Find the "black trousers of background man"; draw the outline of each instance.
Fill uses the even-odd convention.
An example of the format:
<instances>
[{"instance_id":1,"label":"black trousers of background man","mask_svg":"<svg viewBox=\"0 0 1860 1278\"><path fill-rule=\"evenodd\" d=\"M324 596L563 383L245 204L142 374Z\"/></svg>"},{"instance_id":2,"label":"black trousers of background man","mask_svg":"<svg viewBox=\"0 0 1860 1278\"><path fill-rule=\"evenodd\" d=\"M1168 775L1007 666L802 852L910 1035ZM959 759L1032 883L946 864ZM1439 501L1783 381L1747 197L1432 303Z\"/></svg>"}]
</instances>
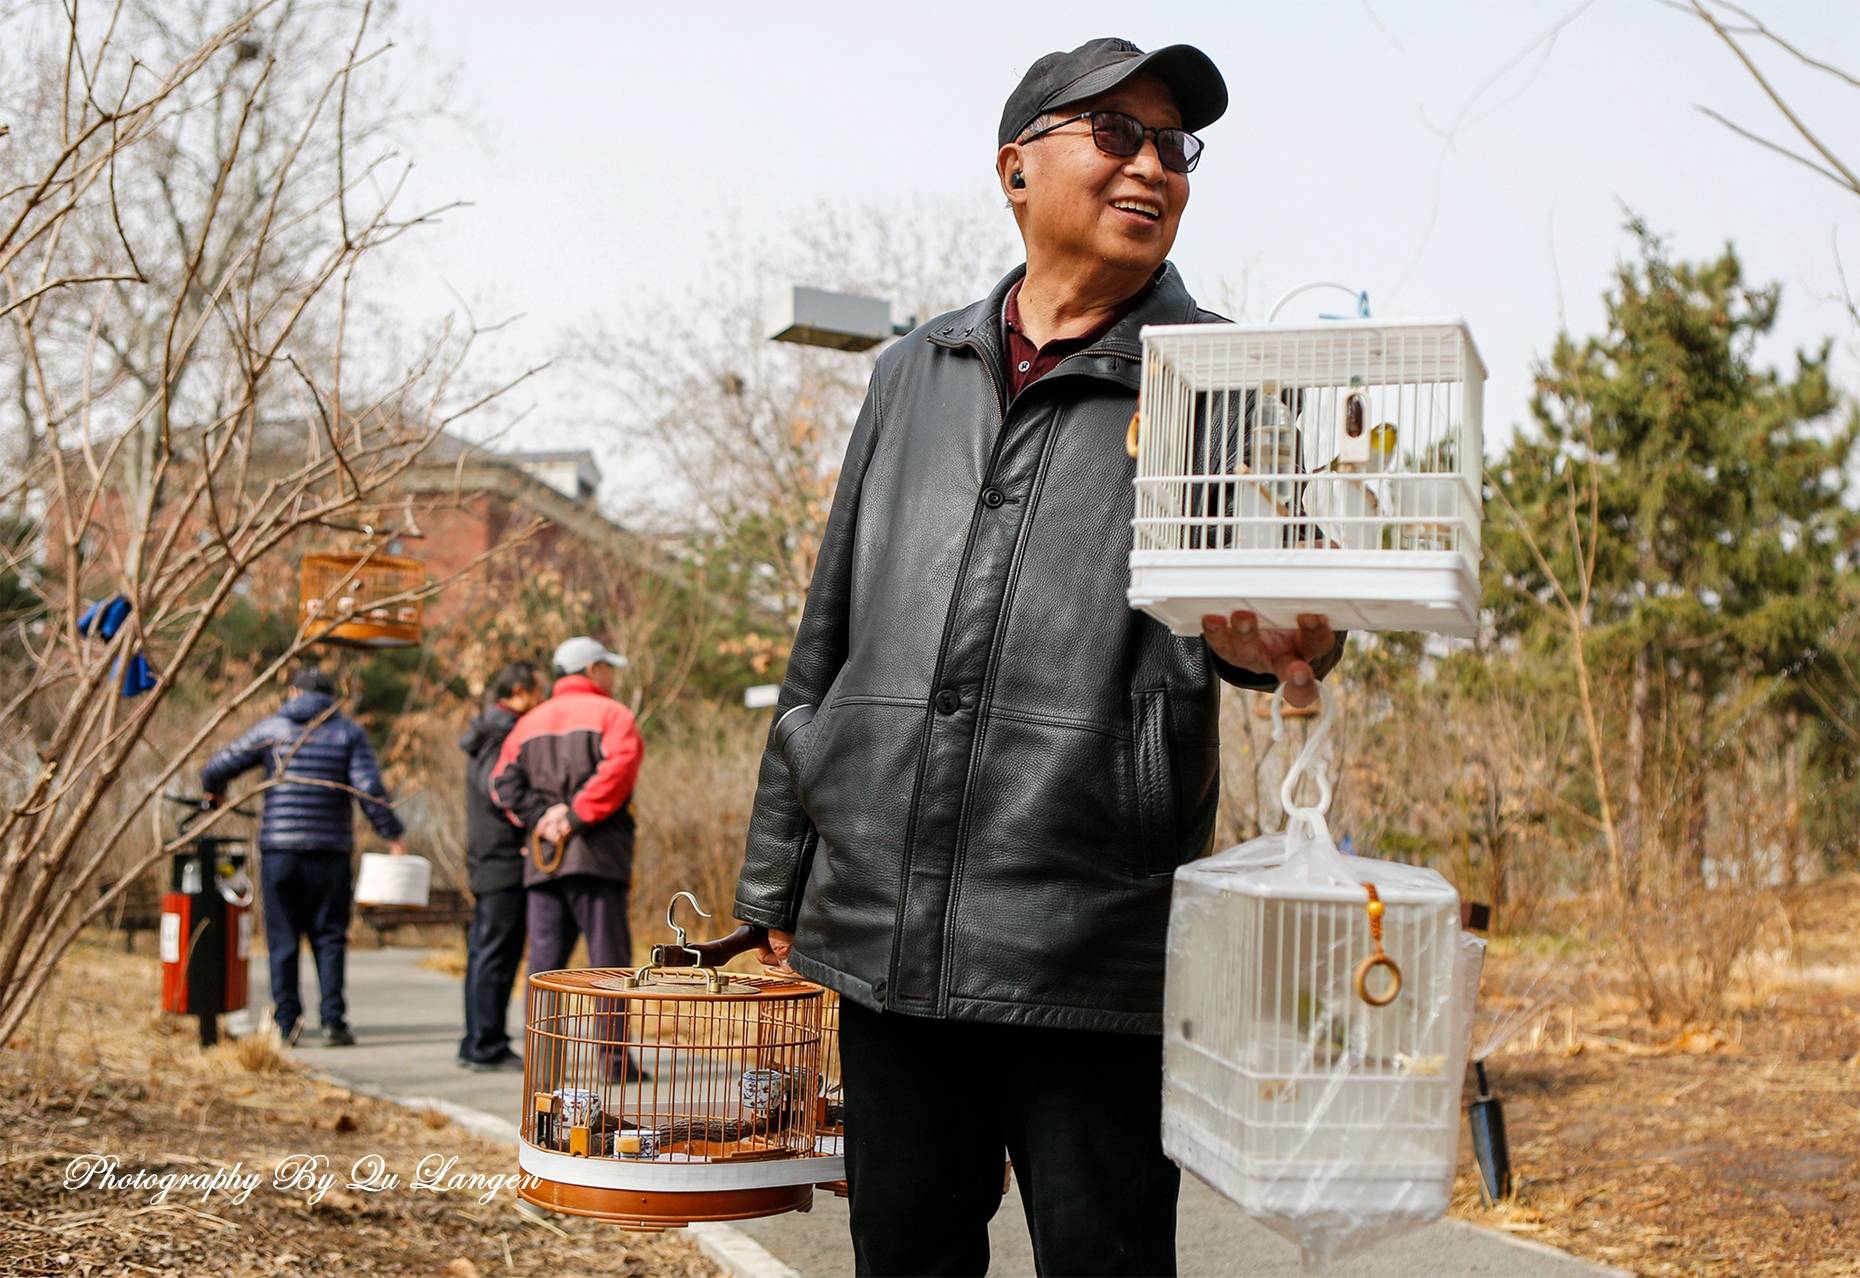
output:
<instances>
[{"instance_id":1,"label":"black trousers of background man","mask_svg":"<svg viewBox=\"0 0 1860 1278\"><path fill-rule=\"evenodd\" d=\"M526 890L520 885L476 895L468 941L464 995L466 1029L458 1051L462 1061L486 1063L497 1060L512 1049L507 1031L506 1012L521 961L526 937Z\"/></svg>"},{"instance_id":2,"label":"black trousers of background man","mask_svg":"<svg viewBox=\"0 0 1860 1278\"><path fill-rule=\"evenodd\" d=\"M840 1023L851 1222L857 1272L862 1275L964 1275L985 1273L989 1263L988 1222L1002 1202L1004 1158L1011 1158L1040 1275L1173 1275L1179 1172L1161 1148L1161 1044L1160 1037L933 1020L871 1011L843 1002Z\"/></svg>"},{"instance_id":3,"label":"black trousers of background man","mask_svg":"<svg viewBox=\"0 0 1860 1278\"><path fill-rule=\"evenodd\" d=\"M261 858L261 888L275 1021L287 1038L303 1014L298 961L302 941L308 938L317 968L321 1025L346 1024L345 980L347 933L351 916L352 887L348 852L264 851Z\"/></svg>"}]
</instances>

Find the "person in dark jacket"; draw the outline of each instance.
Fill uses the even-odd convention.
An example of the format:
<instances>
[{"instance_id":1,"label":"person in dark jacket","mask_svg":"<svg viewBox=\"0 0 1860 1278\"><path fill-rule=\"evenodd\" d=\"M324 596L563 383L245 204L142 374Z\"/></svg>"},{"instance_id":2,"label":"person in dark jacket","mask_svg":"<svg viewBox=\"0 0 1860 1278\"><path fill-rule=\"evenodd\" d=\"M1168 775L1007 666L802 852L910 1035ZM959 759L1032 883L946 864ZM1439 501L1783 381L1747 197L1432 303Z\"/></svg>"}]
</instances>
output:
<instances>
[{"instance_id":1,"label":"person in dark jacket","mask_svg":"<svg viewBox=\"0 0 1860 1278\"><path fill-rule=\"evenodd\" d=\"M578 938L586 936L592 966L624 966L632 962L628 910L634 838L630 801L643 758L644 746L631 711L612 696L614 674L627 660L583 635L564 642L554 653L557 678L549 699L522 716L501 747L490 779L494 801L535 835L535 853L524 863L524 882L528 889L529 971L565 968Z\"/></svg>"},{"instance_id":2,"label":"person in dark jacket","mask_svg":"<svg viewBox=\"0 0 1860 1278\"><path fill-rule=\"evenodd\" d=\"M851 1230L860 1274L978 1273L988 1268L987 1222L1000 1205L1002 1156L1010 1154L1042 1274L1173 1273L1178 1171L1160 1147L1161 1010L1172 873L1210 848L1219 796L1219 683L1284 691L1289 704L1308 705L1343 644L1323 616L1300 617L1297 631L1262 631L1251 614L1205 617L1202 635L1182 637L1127 604L1134 464L1124 449L1139 384L1143 325L1210 322L1167 259L1202 145L1195 133L1226 110L1226 85L1206 54L1183 44L1145 53L1125 40L1104 39L1038 59L1007 101L998 130L997 179L1019 225L1028 258L974 305L929 321L882 352L849 442L761 765L734 914L770 930L764 955L840 992Z\"/></svg>"},{"instance_id":3,"label":"person in dark jacket","mask_svg":"<svg viewBox=\"0 0 1860 1278\"><path fill-rule=\"evenodd\" d=\"M530 662L518 662L505 666L491 688L492 706L475 718L458 743L465 754L466 855L468 882L474 901L464 985L465 1033L459 1046L459 1065L479 1071L521 1069L521 1057L511 1049L506 1027L507 1007L523 952L526 934L526 892L523 885L524 831L492 800L489 777L504 741L521 716L540 702L543 685L542 673Z\"/></svg>"},{"instance_id":4,"label":"person in dark jacket","mask_svg":"<svg viewBox=\"0 0 1860 1278\"><path fill-rule=\"evenodd\" d=\"M317 965L323 1038L329 1045L352 1045L344 989L347 936L351 913L352 802L357 802L393 854L404 855L403 827L392 810L373 750L360 726L337 710L334 683L319 670L306 667L290 682L293 693L278 710L211 758L201 772L202 792L216 805L234 778L259 767L267 778L258 844L261 854L264 917L276 1024L288 1042L297 1041L302 1010L298 965L300 944L307 936Z\"/></svg>"}]
</instances>

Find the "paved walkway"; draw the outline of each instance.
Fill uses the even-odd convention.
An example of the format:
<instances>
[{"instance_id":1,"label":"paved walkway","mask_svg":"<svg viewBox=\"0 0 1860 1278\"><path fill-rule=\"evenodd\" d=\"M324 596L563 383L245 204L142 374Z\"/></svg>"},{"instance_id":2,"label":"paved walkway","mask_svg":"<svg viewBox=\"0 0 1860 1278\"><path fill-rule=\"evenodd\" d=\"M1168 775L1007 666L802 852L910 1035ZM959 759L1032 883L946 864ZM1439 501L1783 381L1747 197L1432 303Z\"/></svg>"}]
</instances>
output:
<instances>
[{"instance_id":1,"label":"paved walkway","mask_svg":"<svg viewBox=\"0 0 1860 1278\"><path fill-rule=\"evenodd\" d=\"M322 1048L308 1026L296 1054L309 1066L358 1087L401 1099L435 1099L485 1112L507 1123L516 1121L522 1107L521 1074L475 1074L454 1065L462 1024L462 993L458 980L420 967L421 950L352 950L349 957L349 1003L358 1045L341 1049ZM1339 1278L1573 1278L1617 1272L1535 1245L1454 1221L1446 1221L1376 1248L1335 1271ZM1297 1274L1296 1250L1190 1176L1184 1178L1177 1249L1183 1275L1238 1275L1267 1278ZM853 1272L844 1201L817 1193L813 1211L741 1223L735 1226L805 1278L833 1278ZM1034 1272L1028 1236L1017 1196L1010 1194L991 1226L994 1274L1020 1275ZM263 956L255 956L252 969L254 1007L269 1005ZM305 959L305 1003L315 1008L313 967ZM522 1021L521 1003L513 1000L510 1023L514 1031Z\"/></svg>"}]
</instances>

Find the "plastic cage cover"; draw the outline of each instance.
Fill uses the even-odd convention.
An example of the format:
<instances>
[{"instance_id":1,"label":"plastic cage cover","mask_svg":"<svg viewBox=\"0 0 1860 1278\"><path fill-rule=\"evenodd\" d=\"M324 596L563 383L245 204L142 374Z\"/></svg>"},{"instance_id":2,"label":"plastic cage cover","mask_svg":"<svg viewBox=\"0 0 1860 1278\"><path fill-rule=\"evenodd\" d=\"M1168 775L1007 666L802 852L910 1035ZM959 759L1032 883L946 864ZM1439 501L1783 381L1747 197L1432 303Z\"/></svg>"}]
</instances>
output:
<instances>
[{"instance_id":1,"label":"plastic cage cover","mask_svg":"<svg viewBox=\"0 0 1860 1278\"><path fill-rule=\"evenodd\" d=\"M1256 839L1177 871L1169 928L1164 1025L1164 1146L1170 1157L1300 1248L1306 1272L1320 1272L1348 1253L1439 1218L1447 1208L1456 1168L1461 1091L1485 943L1462 930L1455 888L1431 869L1342 854L1333 844L1319 809L1293 809L1287 832Z\"/></svg>"}]
</instances>

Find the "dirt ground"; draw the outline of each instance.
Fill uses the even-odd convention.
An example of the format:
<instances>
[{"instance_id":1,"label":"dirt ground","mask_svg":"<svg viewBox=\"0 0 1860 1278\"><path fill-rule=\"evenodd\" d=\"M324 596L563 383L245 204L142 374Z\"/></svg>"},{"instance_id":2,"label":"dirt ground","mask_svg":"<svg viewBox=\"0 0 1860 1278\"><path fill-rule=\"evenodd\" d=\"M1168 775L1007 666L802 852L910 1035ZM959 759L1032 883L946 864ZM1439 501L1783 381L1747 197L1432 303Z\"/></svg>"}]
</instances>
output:
<instances>
[{"instance_id":1,"label":"dirt ground","mask_svg":"<svg viewBox=\"0 0 1860 1278\"><path fill-rule=\"evenodd\" d=\"M228 1275L411 1275L480 1278L508 1275L671 1275L709 1278L717 1270L683 1234L645 1235L560 1216L536 1217L518 1210L515 1190L479 1180L515 1174L511 1151L465 1132L436 1113L417 1113L317 1082L296 1070L271 1039L253 1037L201 1053L190 1021L164 1020L153 1014L155 971L147 958L86 949L73 955L30 1029L0 1050L0 1271L6 1275ZM230 1179L231 1171L258 1177L241 1202L237 1183L211 1190L181 1181L158 1203L162 1176ZM328 1159L298 1185L293 1155ZM78 1161L109 1154L121 1161L113 1170ZM378 1190L349 1188L351 1179L383 1186L391 1174L400 1184ZM335 1175L335 1184L318 1196L315 1175ZM415 1188L425 1158L427 1171L428 1189ZM129 1182L138 1169L147 1172L147 1184ZM67 1188L88 1170L89 1183Z\"/></svg>"},{"instance_id":2,"label":"dirt ground","mask_svg":"<svg viewBox=\"0 0 1860 1278\"><path fill-rule=\"evenodd\" d=\"M1457 1214L1646 1275L1782 1275L1805 1278L1860 1275L1860 878L1850 877L1814 888L1796 909L1790 949L1758 958L1733 989L1726 1014L1712 1024L1651 1028L1593 955L1598 968L1580 996L1564 1002L1500 1049L1487 1063L1494 1091L1503 1098L1517 1183L1515 1203L1492 1211L1481 1205L1468 1145L1454 1208ZM1502 988L1531 958L1500 945L1489 960L1487 988Z\"/></svg>"},{"instance_id":3,"label":"dirt ground","mask_svg":"<svg viewBox=\"0 0 1860 1278\"><path fill-rule=\"evenodd\" d=\"M568 1219L521 1215L509 1188L480 1205L478 1186L426 1193L407 1189L423 1156L459 1156L453 1174L513 1172L507 1150L472 1137L436 1115L417 1114L310 1080L261 1040L200 1053L186 1024L153 1016L154 969L148 958L92 949L75 954L38 1020L0 1056L0 1274L286 1275L710 1275L716 1271L685 1236L632 1234ZM1505 1103L1517 1189L1512 1203L1484 1207L1467 1147L1454 1212L1643 1275L1860 1276L1860 876L1816 887L1793 911L1789 948L1759 956L1736 984L1726 1014L1710 1024L1649 1026L1603 953L1578 945L1547 959L1534 942L1494 944L1485 984L1501 1010L1510 991L1528 1006L1533 976L1552 969L1566 994L1544 1015L1529 1016L1487 1062L1494 1087ZM119 1171L205 1175L236 1165L263 1180L244 1202L179 1186L159 1205L151 1188L64 1188L71 1160L97 1152L117 1155ZM345 1181L357 1160L376 1154L404 1186L376 1194L335 1186L314 1203L308 1190L275 1188L271 1176L288 1155L322 1154Z\"/></svg>"}]
</instances>

